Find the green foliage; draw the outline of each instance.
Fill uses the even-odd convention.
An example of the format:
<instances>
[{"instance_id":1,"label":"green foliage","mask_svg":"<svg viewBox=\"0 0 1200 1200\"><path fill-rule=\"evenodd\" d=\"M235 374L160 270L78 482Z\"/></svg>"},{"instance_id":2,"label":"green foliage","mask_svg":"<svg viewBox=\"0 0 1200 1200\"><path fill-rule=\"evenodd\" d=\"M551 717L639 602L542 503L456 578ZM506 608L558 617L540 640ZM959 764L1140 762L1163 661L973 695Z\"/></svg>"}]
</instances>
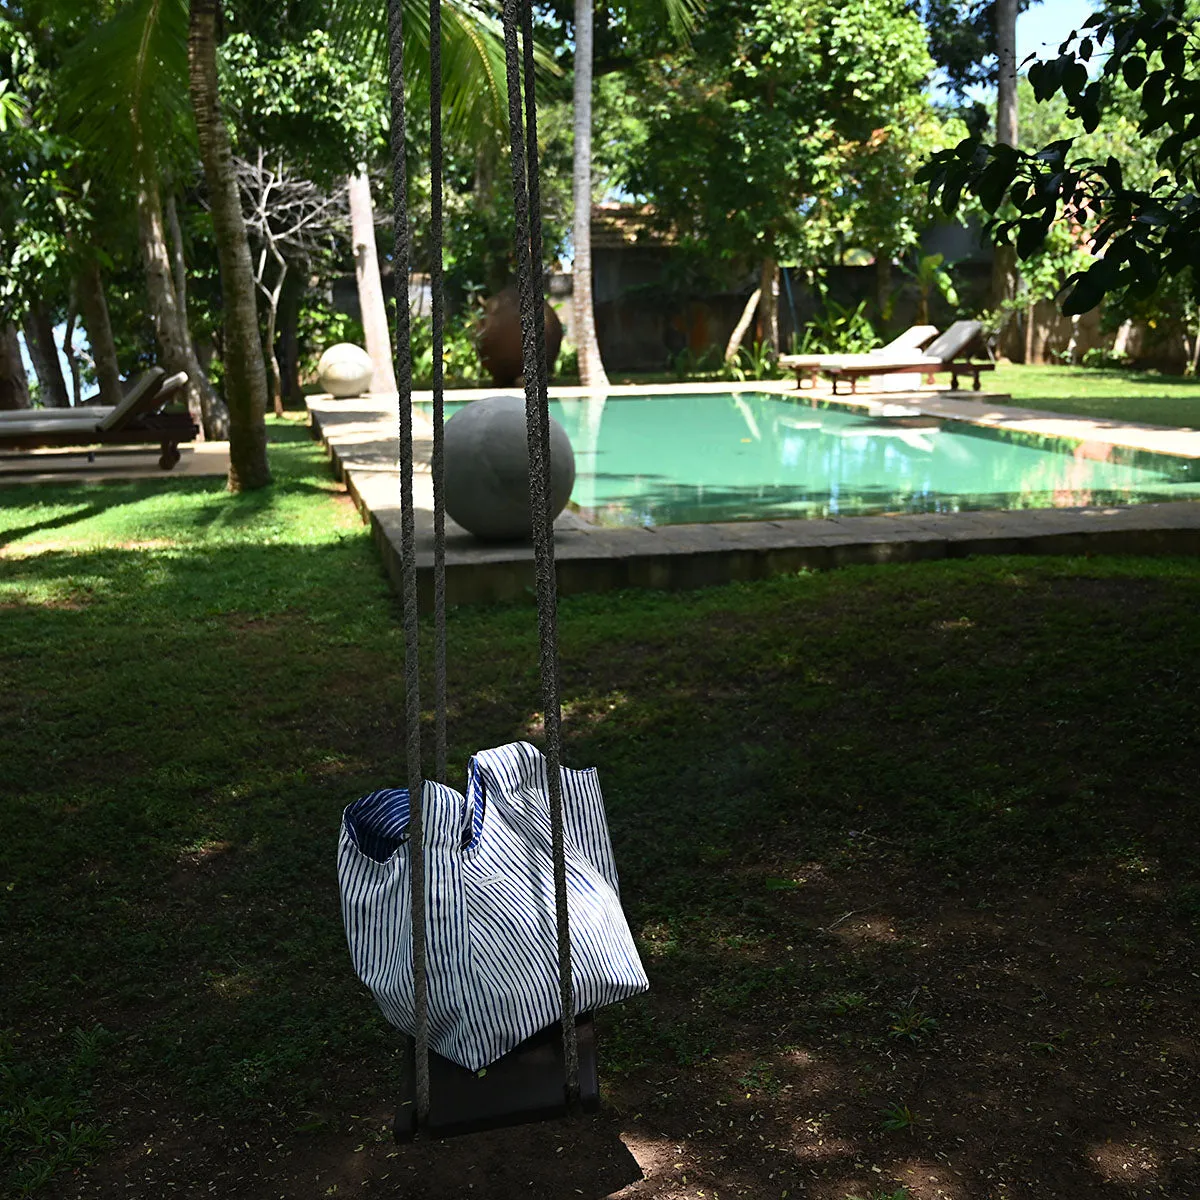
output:
<instances>
[{"instance_id":1,"label":"green foliage","mask_svg":"<svg viewBox=\"0 0 1200 1200\"><path fill-rule=\"evenodd\" d=\"M81 147L58 129L52 100L53 74L43 47L10 20L0 14L0 99L7 126L0 141L0 314L16 313L31 299L50 299L64 290L79 239L88 237L95 205L92 190L82 173L85 163Z\"/></svg>"},{"instance_id":2,"label":"green foliage","mask_svg":"<svg viewBox=\"0 0 1200 1200\"><path fill-rule=\"evenodd\" d=\"M888 1029L888 1037L919 1045L932 1035L938 1023L934 1018L926 1015L907 1004L900 1009L889 1014L890 1023Z\"/></svg>"},{"instance_id":3,"label":"green foliage","mask_svg":"<svg viewBox=\"0 0 1200 1200\"><path fill-rule=\"evenodd\" d=\"M302 380L314 377L320 356L332 345L347 342L360 346L364 344L365 338L361 321L344 313L331 309L326 301L310 299L302 304L298 316L297 333L300 356L300 374Z\"/></svg>"},{"instance_id":4,"label":"green foliage","mask_svg":"<svg viewBox=\"0 0 1200 1200\"><path fill-rule=\"evenodd\" d=\"M70 1046L60 1055L24 1050L15 1036L0 1030L0 1180L7 1196L22 1197L33 1195L62 1172L90 1164L111 1140L104 1126L93 1122L90 1095L92 1080L103 1063L104 1053L116 1039L97 1025L91 1029L75 1028L70 1035Z\"/></svg>"},{"instance_id":5,"label":"green foliage","mask_svg":"<svg viewBox=\"0 0 1200 1200\"><path fill-rule=\"evenodd\" d=\"M481 310L468 309L458 313L447 322L443 332L443 363L444 381L447 386L469 386L484 382L474 333ZM432 323L429 315L412 320L413 381L417 387L432 387L433 369Z\"/></svg>"},{"instance_id":6,"label":"green foliage","mask_svg":"<svg viewBox=\"0 0 1200 1200\"><path fill-rule=\"evenodd\" d=\"M878 345L877 334L866 312L868 302L865 300L854 306L840 304L818 287L817 292L819 303L818 308L794 346L793 352L799 354L859 353L869 351Z\"/></svg>"},{"instance_id":7,"label":"green foliage","mask_svg":"<svg viewBox=\"0 0 1200 1200\"><path fill-rule=\"evenodd\" d=\"M917 288L920 301L923 322L928 323L929 302L935 290L950 305L956 307L959 303L958 295L950 272L945 264L945 256L939 253L920 255L914 268L901 267L913 280Z\"/></svg>"},{"instance_id":8,"label":"green foliage","mask_svg":"<svg viewBox=\"0 0 1200 1200\"><path fill-rule=\"evenodd\" d=\"M1031 66L1028 79L1039 102L1061 94L1068 102L1068 115L1087 135L1096 133L1107 113L1137 111L1139 136L1157 141L1154 181L1139 181L1116 154L1082 154L1074 136L1061 138L1032 153L967 138L954 149L937 153L918 175L948 213L956 210L964 193L974 194L994 217L990 230L996 241L1014 242L1022 260L1041 252L1055 223L1064 223L1078 239L1086 228L1092 265L1069 276L1063 312L1076 315L1096 307L1107 294L1118 292L1136 301L1152 297L1161 282L1191 270L1200 233L1200 203L1195 175L1194 66L1195 11L1189 0L1138 0L1089 17L1082 30L1062 44L1058 57ZM1094 79L1087 69L1103 50L1108 51ZM1200 298L1200 283L1193 274L1192 291ZM1005 203L1014 207L1015 216L1000 211Z\"/></svg>"},{"instance_id":9,"label":"green foliage","mask_svg":"<svg viewBox=\"0 0 1200 1200\"><path fill-rule=\"evenodd\" d=\"M839 232L875 210L869 196L890 196L894 161L905 158L921 124L920 103L914 100L931 67L920 23L900 0L875 0L855 5L794 0L758 0L746 6L723 0L710 8L690 48L645 66L640 84L645 137L624 165L624 183L630 192L648 198L684 243L699 244L710 258L743 262L769 257L805 261L824 256ZM896 226L893 210L879 224Z\"/></svg>"},{"instance_id":10,"label":"green foliage","mask_svg":"<svg viewBox=\"0 0 1200 1200\"><path fill-rule=\"evenodd\" d=\"M733 360L724 363L724 377L737 382L774 379L786 377L787 373L778 366L776 353L768 343L755 342L752 346L741 346Z\"/></svg>"},{"instance_id":11,"label":"green foliage","mask_svg":"<svg viewBox=\"0 0 1200 1200\"><path fill-rule=\"evenodd\" d=\"M271 44L258 41L248 33L235 33L221 44L222 94L228 116L233 120L239 145L246 149L262 145L296 163L306 175L323 184L357 170L358 164L375 159L386 150L388 108L384 79L374 59L362 64L339 52L327 31L315 29L296 41Z\"/></svg>"},{"instance_id":12,"label":"green foliage","mask_svg":"<svg viewBox=\"0 0 1200 1200\"><path fill-rule=\"evenodd\" d=\"M850 991L837 993L828 997L823 1006L830 1012L837 1016L847 1016L860 1010L868 1004L868 999L865 993L857 991Z\"/></svg>"},{"instance_id":13,"label":"green foliage","mask_svg":"<svg viewBox=\"0 0 1200 1200\"><path fill-rule=\"evenodd\" d=\"M916 1116L908 1105L898 1104L889 1105L884 1111L880 1128L887 1132L899 1132L911 1129L917 1122Z\"/></svg>"}]
</instances>

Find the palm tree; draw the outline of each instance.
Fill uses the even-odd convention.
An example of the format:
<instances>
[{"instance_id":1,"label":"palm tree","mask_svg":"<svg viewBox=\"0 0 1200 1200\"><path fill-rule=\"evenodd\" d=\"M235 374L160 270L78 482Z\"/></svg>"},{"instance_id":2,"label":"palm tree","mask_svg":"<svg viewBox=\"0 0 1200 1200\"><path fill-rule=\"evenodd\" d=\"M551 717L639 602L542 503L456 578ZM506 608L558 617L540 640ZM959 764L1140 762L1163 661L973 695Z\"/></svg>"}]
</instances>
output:
<instances>
[{"instance_id":1,"label":"palm tree","mask_svg":"<svg viewBox=\"0 0 1200 1200\"><path fill-rule=\"evenodd\" d=\"M608 389L608 380L600 354L595 328L591 260L593 64L594 54L593 19L593 0L575 0L574 19L575 40L573 106L574 141L573 154L573 217L572 232L574 255L571 336L577 347L581 384L599 392ZM661 0L671 30L680 41L686 40L703 5L701 0Z\"/></svg>"},{"instance_id":2,"label":"palm tree","mask_svg":"<svg viewBox=\"0 0 1200 1200\"><path fill-rule=\"evenodd\" d=\"M267 387L265 365L259 337L254 279L228 133L222 118L217 75L217 0L134 0L98 29L79 52L73 108L79 119L78 136L101 148L133 136L129 161L138 164L143 193L142 239L153 243L147 277L162 281L161 222L153 219L160 157L188 138L179 121L180 109L190 105L207 186L220 268L224 321L225 394L229 410L230 489L253 489L270 483L265 426ZM443 15L445 102L454 119L468 125L484 106L499 107L503 52L494 21L481 13L470 0L445 0ZM383 26L378 5L367 0L337 0L333 7L334 25L354 32L360 45L381 55ZM406 55L415 67L411 81L418 91L429 84L418 68L429 38L428 13L422 0L406 0ZM149 287L167 346L172 323L167 290L150 280ZM181 321L176 302L174 327Z\"/></svg>"},{"instance_id":3,"label":"palm tree","mask_svg":"<svg viewBox=\"0 0 1200 1200\"><path fill-rule=\"evenodd\" d=\"M190 93L207 187L220 268L224 325L225 396L230 416L230 490L237 491L256 489L272 482L266 447L265 414L268 394L265 364L258 329L255 282L228 132L222 116L218 92L216 48L217 0L191 0L189 12L188 55Z\"/></svg>"}]
</instances>

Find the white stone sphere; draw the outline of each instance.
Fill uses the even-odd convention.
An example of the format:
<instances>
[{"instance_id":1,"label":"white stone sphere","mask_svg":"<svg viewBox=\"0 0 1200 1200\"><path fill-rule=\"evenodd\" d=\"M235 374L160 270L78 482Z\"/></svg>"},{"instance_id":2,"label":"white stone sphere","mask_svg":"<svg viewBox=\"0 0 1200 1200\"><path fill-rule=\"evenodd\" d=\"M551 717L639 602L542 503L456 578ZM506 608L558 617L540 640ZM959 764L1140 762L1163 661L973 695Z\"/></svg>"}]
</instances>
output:
<instances>
[{"instance_id":1,"label":"white stone sphere","mask_svg":"<svg viewBox=\"0 0 1200 1200\"><path fill-rule=\"evenodd\" d=\"M373 366L369 355L359 346L349 343L339 343L328 348L322 355L318 364L318 375L322 390L336 397L350 397L362 395L369 389L373 374Z\"/></svg>"},{"instance_id":2,"label":"white stone sphere","mask_svg":"<svg viewBox=\"0 0 1200 1200\"><path fill-rule=\"evenodd\" d=\"M451 518L477 537L486 540L528 539L532 536L529 502L529 461L524 398L493 396L469 403L445 424L445 508ZM551 512L555 518L568 503L575 478L574 452L566 432L558 422L550 418Z\"/></svg>"}]
</instances>

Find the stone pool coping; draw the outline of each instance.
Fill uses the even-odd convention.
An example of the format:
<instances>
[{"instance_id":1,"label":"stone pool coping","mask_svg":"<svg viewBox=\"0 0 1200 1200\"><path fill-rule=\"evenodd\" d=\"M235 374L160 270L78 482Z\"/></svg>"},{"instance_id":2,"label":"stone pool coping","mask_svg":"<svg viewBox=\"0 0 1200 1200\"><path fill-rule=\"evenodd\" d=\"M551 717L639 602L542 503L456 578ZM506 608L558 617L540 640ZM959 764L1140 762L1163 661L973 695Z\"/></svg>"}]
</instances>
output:
<instances>
[{"instance_id":1,"label":"stone pool coping","mask_svg":"<svg viewBox=\"0 0 1200 1200\"><path fill-rule=\"evenodd\" d=\"M981 554L1200 553L1200 503L1185 501L1131 506L840 517L612 529L591 525L568 510L555 524L558 585L561 595L636 587L683 589L859 563L905 562ZM400 577L400 515L396 447L396 397L383 394L348 399L308 396L309 422L370 527L390 577L398 585ZM944 390L833 397L806 389L801 395L869 411L895 404L918 409L922 414L1029 433L1200 459L1200 432L1046 413L1002 403L1008 396ZM533 587L532 549L525 545L480 543L447 518L446 583L448 604L487 603L524 597ZM431 443L428 419L419 411L414 418L415 486L418 585L422 607L429 608L432 596L432 486L429 470ZM794 383L773 383L612 387L609 396L746 391L796 395ZM513 389L455 390L448 399L472 399ZM584 389L553 388L552 398L588 394ZM413 400L431 400L430 393L416 392Z\"/></svg>"}]
</instances>

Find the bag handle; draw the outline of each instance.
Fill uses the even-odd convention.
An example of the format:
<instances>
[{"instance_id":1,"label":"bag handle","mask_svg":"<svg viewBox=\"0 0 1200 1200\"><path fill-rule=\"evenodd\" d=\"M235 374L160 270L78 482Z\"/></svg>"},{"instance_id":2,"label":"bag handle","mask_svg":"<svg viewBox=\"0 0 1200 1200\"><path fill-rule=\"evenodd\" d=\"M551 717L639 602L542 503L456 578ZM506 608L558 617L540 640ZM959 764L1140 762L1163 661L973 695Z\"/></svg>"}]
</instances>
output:
<instances>
[{"instance_id":1,"label":"bag handle","mask_svg":"<svg viewBox=\"0 0 1200 1200\"><path fill-rule=\"evenodd\" d=\"M468 763L466 794L464 800L463 822L461 848L465 852L475 849L482 838L484 817L486 809L486 772L478 761L478 756L472 756Z\"/></svg>"}]
</instances>

